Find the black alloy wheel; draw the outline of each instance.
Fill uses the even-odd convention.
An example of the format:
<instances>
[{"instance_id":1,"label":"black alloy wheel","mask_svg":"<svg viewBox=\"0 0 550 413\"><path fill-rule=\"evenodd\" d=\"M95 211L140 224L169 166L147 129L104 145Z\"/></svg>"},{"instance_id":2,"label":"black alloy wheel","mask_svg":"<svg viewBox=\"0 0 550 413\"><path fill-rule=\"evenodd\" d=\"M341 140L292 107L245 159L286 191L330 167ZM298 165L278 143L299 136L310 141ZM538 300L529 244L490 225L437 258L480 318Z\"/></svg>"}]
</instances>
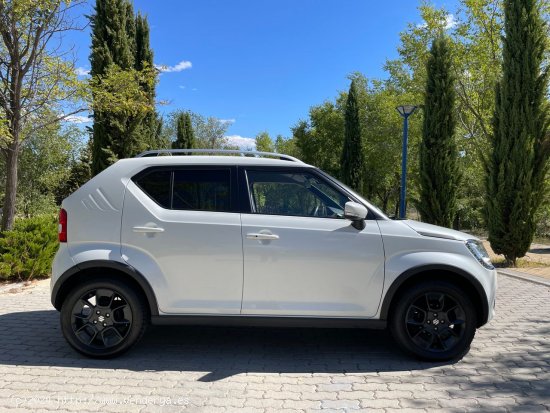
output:
<instances>
[{"instance_id":1,"label":"black alloy wheel","mask_svg":"<svg viewBox=\"0 0 550 413\"><path fill-rule=\"evenodd\" d=\"M91 357L103 358L116 356L127 350L139 340L144 333L147 323L147 312L140 296L129 286L115 280L93 280L80 285L71 291L64 302L61 311L61 324L64 336L72 347L84 354Z\"/></svg>"},{"instance_id":2,"label":"black alloy wheel","mask_svg":"<svg viewBox=\"0 0 550 413\"><path fill-rule=\"evenodd\" d=\"M426 360L440 361L463 357L467 353L476 331L477 321L476 313L471 300L463 290L452 283L441 281L426 281L408 289L397 298L397 303L391 309L389 326L393 336L404 350Z\"/></svg>"}]
</instances>

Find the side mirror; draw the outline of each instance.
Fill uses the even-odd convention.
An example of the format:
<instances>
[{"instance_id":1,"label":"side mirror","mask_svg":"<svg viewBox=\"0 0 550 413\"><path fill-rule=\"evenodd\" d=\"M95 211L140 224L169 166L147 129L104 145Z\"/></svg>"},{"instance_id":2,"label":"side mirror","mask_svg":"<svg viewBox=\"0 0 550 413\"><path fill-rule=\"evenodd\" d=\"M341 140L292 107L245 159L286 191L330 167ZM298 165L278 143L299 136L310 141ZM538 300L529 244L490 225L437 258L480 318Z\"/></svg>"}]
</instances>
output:
<instances>
[{"instance_id":1,"label":"side mirror","mask_svg":"<svg viewBox=\"0 0 550 413\"><path fill-rule=\"evenodd\" d=\"M355 228L360 230L364 229L365 225L364 221L368 215L368 211L366 207L358 203L349 201L345 204L344 217L352 222L352 224Z\"/></svg>"}]
</instances>

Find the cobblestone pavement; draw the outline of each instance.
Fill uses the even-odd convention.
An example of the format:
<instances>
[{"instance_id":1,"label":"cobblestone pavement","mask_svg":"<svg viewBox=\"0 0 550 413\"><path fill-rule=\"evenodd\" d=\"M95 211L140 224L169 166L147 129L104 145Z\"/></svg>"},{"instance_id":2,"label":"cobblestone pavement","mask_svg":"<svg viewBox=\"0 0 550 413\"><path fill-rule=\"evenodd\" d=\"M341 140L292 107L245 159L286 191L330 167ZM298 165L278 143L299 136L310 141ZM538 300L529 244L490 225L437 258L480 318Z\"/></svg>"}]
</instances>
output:
<instances>
[{"instance_id":1,"label":"cobblestone pavement","mask_svg":"<svg viewBox=\"0 0 550 413\"><path fill-rule=\"evenodd\" d=\"M14 411L187 412L292 412L296 411L383 412L405 409L412 412L511 411L550 411L550 290L544 286L501 276L496 318L478 332L469 355L459 362L432 364L412 359L400 353L386 332L357 330L174 327L151 328L138 346L125 356L112 360L89 360L72 351L61 336L57 313L49 303L47 281L16 292L1 292L0 297L0 411Z\"/></svg>"}]
</instances>

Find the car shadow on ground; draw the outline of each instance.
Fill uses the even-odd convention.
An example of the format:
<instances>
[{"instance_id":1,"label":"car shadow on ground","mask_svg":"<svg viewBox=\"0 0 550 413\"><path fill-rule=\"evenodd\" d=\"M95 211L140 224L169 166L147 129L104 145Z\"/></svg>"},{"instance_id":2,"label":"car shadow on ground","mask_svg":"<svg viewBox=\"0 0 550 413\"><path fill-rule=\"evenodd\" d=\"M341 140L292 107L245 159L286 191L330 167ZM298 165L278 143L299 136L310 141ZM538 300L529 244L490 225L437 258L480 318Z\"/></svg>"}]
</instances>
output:
<instances>
[{"instance_id":1,"label":"car shadow on ground","mask_svg":"<svg viewBox=\"0 0 550 413\"><path fill-rule=\"evenodd\" d=\"M199 381L216 381L236 374L248 372L303 373L334 373L400 371L431 368L451 363L432 363L419 361L404 354L400 351L387 331L355 329L283 328L239 327L205 327L193 326L167 327L151 326L140 343L129 352L117 358L109 360L96 360L85 357L72 350L62 337L59 324L59 313L53 310L10 313L0 316L0 364L17 365L113 369L126 369L134 371L190 371L205 372Z\"/></svg>"}]
</instances>

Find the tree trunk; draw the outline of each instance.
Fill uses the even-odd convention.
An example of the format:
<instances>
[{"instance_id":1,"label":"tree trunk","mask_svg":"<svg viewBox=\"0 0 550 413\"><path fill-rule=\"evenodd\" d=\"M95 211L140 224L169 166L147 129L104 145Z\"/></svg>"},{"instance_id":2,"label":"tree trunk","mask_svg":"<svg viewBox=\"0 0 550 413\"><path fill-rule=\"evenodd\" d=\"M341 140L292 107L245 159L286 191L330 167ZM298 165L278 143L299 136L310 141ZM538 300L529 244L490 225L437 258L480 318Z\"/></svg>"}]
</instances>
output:
<instances>
[{"instance_id":1,"label":"tree trunk","mask_svg":"<svg viewBox=\"0 0 550 413\"><path fill-rule=\"evenodd\" d=\"M2 209L1 231L11 230L13 226L15 215L17 184L19 145L18 141L14 139L13 143L8 148L6 152L6 179L4 203Z\"/></svg>"}]
</instances>

